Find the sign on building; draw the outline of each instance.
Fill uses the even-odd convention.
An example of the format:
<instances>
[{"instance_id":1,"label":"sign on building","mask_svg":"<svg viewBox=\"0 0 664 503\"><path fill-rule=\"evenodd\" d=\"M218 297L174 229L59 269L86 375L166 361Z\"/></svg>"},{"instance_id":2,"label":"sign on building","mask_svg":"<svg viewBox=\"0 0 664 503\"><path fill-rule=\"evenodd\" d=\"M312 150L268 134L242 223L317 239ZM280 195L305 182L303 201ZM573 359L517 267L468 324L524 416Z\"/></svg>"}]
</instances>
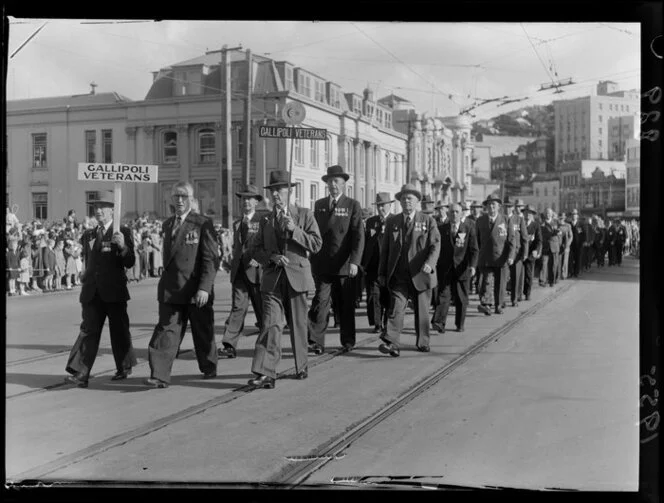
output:
<instances>
[{"instance_id":1,"label":"sign on building","mask_svg":"<svg viewBox=\"0 0 664 503\"><path fill-rule=\"evenodd\" d=\"M321 140L327 140L327 129L309 128L281 127L267 126L259 126L259 136L265 138L296 139Z\"/></svg>"}]
</instances>

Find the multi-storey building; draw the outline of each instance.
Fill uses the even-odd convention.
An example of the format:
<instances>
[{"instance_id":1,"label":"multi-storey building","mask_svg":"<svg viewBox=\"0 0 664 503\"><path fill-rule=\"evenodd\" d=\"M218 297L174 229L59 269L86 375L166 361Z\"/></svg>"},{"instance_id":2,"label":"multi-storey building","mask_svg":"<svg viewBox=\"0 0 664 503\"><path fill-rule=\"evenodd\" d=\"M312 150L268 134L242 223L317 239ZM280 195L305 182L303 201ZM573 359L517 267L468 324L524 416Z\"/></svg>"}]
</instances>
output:
<instances>
[{"instance_id":1,"label":"multi-storey building","mask_svg":"<svg viewBox=\"0 0 664 503\"><path fill-rule=\"evenodd\" d=\"M606 175L600 168L596 168L590 177L581 179L580 190L580 203L579 210L581 214L587 216L595 214L605 217L620 217L624 215L625 207L625 178L617 178L614 174Z\"/></svg>"},{"instance_id":2,"label":"multi-storey building","mask_svg":"<svg viewBox=\"0 0 664 503\"><path fill-rule=\"evenodd\" d=\"M594 185L606 186L606 191L610 185L612 196L614 191L621 182L613 183L612 180L624 180L626 175L625 161L589 160L565 162L560 166L558 171L561 181L561 207L567 212L575 208L581 210L587 203L586 195ZM602 197L602 205L609 208L620 207L612 201L605 201ZM603 211L598 207L598 214ZM594 179L594 184L589 182ZM591 199L593 202L598 198Z\"/></svg>"},{"instance_id":3,"label":"multi-storey building","mask_svg":"<svg viewBox=\"0 0 664 503\"><path fill-rule=\"evenodd\" d=\"M609 159L611 152L609 142L609 119L629 116L638 117L640 97L638 90L619 91L616 83L609 81L602 81L597 85L596 94L569 100L554 100L555 132L556 143L555 148L555 166L565 161L589 159Z\"/></svg>"},{"instance_id":4,"label":"multi-storey building","mask_svg":"<svg viewBox=\"0 0 664 503\"><path fill-rule=\"evenodd\" d=\"M534 173L546 173L553 172L555 167L554 160L554 143L551 138L541 137L533 141L521 146L517 150L518 158L517 171L526 175Z\"/></svg>"},{"instance_id":5,"label":"multi-storey building","mask_svg":"<svg viewBox=\"0 0 664 503\"><path fill-rule=\"evenodd\" d=\"M633 115L610 118L608 124L609 159L624 161L626 154L626 144L628 140L638 139L640 135L640 121Z\"/></svg>"},{"instance_id":6,"label":"multi-storey building","mask_svg":"<svg viewBox=\"0 0 664 503\"><path fill-rule=\"evenodd\" d=\"M557 213L561 210L560 198L561 186L560 176L556 173L543 173L533 176L530 186L524 188L524 189L519 197L523 199L525 204L531 204L537 209L538 213L543 213L546 208L550 208Z\"/></svg>"},{"instance_id":7,"label":"multi-storey building","mask_svg":"<svg viewBox=\"0 0 664 503\"><path fill-rule=\"evenodd\" d=\"M626 169L625 192L625 216L629 218L640 218L640 141L636 139L629 139L626 143Z\"/></svg>"}]
</instances>

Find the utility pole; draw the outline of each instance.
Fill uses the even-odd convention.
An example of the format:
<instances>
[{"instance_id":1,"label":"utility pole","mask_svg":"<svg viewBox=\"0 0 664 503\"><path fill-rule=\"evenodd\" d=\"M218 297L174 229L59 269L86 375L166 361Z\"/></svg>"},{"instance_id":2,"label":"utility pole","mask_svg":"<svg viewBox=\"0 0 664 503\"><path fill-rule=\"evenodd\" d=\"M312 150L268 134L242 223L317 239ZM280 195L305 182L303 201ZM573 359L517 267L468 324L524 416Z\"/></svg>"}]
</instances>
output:
<instances>
[{"instance_id":1,"label":"utility pole","mask_svg":"<svg viewBox=\"0 0 664 503\"><path fill-rule=\"evenodd\" d=\"M220 72L221 119L222 136L224 137L225 149L222 149L222 159L225 150L227 211L227 220L226 227L231 230L233 221L233 202L232 169L233 165L232 154L231 129L231 117L232 113L231 102L231 62L228 56L228 51L241 50L242 46L235 47L229 49L225 43L219 51L209 51L205 54L221 53ZM224 170L224 163L220 162L220 184L223 190Z\"/></svg>"},{"instance_id":2,"label":"utility pole","mask_svg":"<svg viewBox=\"0 0 664 503\"><path fill-rule=\"evenodd\" d=\"M253 85L253 68L251 51L247 48L246 53L248 83L247 88L247 97L245 101L245 144L243 178L245 184L250 184L250 171L251 161L250 157L251 149L252 127L251 113Z\"/></svg>"}]
</instances>

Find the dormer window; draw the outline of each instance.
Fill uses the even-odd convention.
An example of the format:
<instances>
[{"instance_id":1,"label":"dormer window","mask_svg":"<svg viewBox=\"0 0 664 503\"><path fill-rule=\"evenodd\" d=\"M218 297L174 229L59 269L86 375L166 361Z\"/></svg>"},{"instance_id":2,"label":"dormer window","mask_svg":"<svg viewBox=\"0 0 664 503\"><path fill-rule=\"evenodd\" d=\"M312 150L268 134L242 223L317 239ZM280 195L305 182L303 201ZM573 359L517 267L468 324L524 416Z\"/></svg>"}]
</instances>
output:
<instances>
[{"instance_id":1,"label":"dormer window","mask_svg":"<svg viewBox=\"0 0 664 503\"><path fill-rule=\"evenodd\" d=\"M357 115L361 115L362 111L362 102L360 98L356 96L353 96L352 100L353 106L353 112L359 114Z\"/></svg>"}]
</instances>

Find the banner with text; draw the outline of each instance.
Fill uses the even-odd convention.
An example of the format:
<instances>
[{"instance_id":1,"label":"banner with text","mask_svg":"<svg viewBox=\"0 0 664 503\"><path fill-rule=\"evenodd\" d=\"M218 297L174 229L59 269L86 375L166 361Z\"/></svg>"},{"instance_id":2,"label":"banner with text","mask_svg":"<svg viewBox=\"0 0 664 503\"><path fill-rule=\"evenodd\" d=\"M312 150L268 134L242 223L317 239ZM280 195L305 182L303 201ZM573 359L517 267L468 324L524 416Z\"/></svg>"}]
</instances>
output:
<instances>
[{"instance_id":1,"label":"banner with text","mask_svg":"<svg viewBox=\"0 0 664 503\"><path fill-rule=\"evenodd\" d=\"M153 183L158 183L158 165L137 165L125 163L115 163L111 164L95 163L78 163L78 180L93 181L126 182Z\"/></svg>"},{"instance_id":2,"label":"banner with text","mask_svg":"<svg viewBox=\"0 0 664 503\"><path fill-rule=\"evenodd\" d=\"M317 140L327 140L327 129L307 128L284 127L264 126L259 126L259 137L268 138L300 139Z\"/></svg>"}]
</instances>

